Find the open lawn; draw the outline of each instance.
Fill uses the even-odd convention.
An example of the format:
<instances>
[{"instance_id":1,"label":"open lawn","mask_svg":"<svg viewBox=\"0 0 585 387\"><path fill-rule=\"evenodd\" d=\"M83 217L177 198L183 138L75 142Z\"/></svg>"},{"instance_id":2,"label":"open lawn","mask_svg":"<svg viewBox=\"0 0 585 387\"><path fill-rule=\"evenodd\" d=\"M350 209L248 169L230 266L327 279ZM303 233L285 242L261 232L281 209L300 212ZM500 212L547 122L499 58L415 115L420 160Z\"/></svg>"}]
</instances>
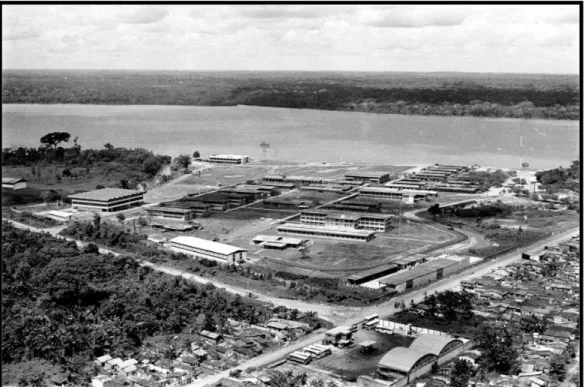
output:
<instances>
[{"instance_id":1,"label":"open lawn","mask_svg":"<svg viewBox=\"0 0 585 387\"><path fill-rule=\"evenodd\" d=\"M340 349L333 349L333 353L329 356L316 360L311 363L310 367L315 369L333 373L347 380L354 380L361 375L370 375L374 373L381 358L391 349L399 346L408 347L414 340L414 338L398 335L389 335L372 331L363 330L359 330L354 334L355 344L348 348ZM374 340L376 343L372 352L366 354L361 352L361 349L356 344L367 340Z\"/></svg>"}]
</instances>

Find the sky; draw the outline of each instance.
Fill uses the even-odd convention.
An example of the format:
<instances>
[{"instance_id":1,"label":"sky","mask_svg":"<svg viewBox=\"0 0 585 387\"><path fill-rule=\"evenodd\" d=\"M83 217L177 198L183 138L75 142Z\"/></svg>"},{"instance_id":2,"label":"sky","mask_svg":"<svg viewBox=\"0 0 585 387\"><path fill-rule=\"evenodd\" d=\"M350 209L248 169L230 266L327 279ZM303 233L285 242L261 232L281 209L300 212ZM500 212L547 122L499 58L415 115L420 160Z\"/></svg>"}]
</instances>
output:
<instances>
[{"instance_id":1,"label":"sky","mask_svg":"<svg viewBox=\"0 0 585 387\"><path fill-rule=\"evenodd\" d=\"M579 5L333 5L88 5L2 5L2 69L116 69L159 70L271 70L316 71L405 71L428 72L440 71L579 74Z\"/></svg>"}]
</instances>

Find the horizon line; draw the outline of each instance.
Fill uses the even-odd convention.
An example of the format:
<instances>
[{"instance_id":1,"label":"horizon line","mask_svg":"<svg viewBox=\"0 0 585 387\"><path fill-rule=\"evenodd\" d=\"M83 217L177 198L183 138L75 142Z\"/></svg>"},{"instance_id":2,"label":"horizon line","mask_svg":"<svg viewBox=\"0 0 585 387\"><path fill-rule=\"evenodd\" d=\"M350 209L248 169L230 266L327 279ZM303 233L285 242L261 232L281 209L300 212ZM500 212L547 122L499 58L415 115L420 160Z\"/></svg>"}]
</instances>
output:
<instances>
[{"instance_id":1,"label":"horizon line","mask_svg":"<svg viewBox=\"0 0 585 387\"><path fill-rule=\"evenodd\" d=\"M213 70L207 69L136 69L118 68L102 69L80 68L39 69L23 68L3 68L2 71L93 71L122 71L145 72L151 71L162 72L213 72L217 73L224 72L254 72L263 73L277 72L300 73L397 73L420 74L476 74L517 75L544 75L567 76L580 76L580 73L529 72L498 72L450 71L417 71L395 70L297 70L287 70L265 69L261 70L257 69L252 70L248 69Z\"/></svg>"}]
</instances>

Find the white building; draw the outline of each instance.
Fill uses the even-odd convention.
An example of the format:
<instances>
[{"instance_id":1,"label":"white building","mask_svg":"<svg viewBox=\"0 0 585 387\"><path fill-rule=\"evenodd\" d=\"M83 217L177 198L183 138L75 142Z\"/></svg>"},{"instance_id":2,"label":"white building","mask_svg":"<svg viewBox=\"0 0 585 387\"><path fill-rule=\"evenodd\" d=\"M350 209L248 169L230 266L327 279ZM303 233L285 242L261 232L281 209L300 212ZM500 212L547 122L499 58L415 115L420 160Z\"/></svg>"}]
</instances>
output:
<instances>
[{"instance_id":1,"label":"white building","mask_svg":"<svg viewBox=\"0 0 585 387\"><path fill-rule=\"evenodd\" d=\"M247 249L211 241L199 238L187 236L179 236L172 239L168 242L168 246L173 251L210 259L217 259L231 263L234 263L246 260L247 256Z\"/></svg>"},{"instance_id":2,"label":"white building","mask_svg":"<svg viewBox=\"0 0 585 387\"><path fill-rule=\"evenodd\" d=\"M23 189L27 187L27 180L19 178L2 177L2 188L5 188L15 190Z\"/></svg>"},{"instance_id":3,"label":"white building","mask_svg":"<svg viewBox=\"0 0 585 387\"><path fill-rule=\"evenodd\" d=\"M107 212L123 210L142 203L143 202L144 192L140 191L114 188L107 188L71 195L69 197L72 202L72 207L76 209L83 209L93 211L98 211Z\"/></svg>"},{"instance_id":4,"label":"white building","mask_svg":"<svg viewBox=\"0 0 585 387\"><path fill-rule=\"evenodd\" d=\"M249 162L249 156L243 155L231 155L224 154L220 155L213 155L209 157L209 161L219 163L225 163L242 164L248 162Z\"/></svg>"}]
</instances>

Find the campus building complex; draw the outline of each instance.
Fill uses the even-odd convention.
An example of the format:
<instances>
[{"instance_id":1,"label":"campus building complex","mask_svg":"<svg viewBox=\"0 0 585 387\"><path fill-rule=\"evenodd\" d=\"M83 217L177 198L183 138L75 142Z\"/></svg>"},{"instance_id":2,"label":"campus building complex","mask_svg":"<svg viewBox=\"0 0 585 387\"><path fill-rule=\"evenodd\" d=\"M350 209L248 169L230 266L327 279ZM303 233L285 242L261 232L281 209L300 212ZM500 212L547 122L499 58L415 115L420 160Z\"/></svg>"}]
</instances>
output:
<instances>
[{"instance_id":1,"label":"campus building complex","mask_svg":"<svg viewBox=\"0 0 585 387\"><path fill-rule=\"evenodd\" d=\"M144 192L132 190L113 188L106 188L98 190L92 191L68 196L72 203L72 207L76 209L95 211L108 212L117 211L129 208L133 206L140 205L143 201Z\"/></svg>"},{"instance_id":2,"label":"campus building complex","mask_svg":"<svg viewBox=\"0 0 585 387\"><path fill-rule=\"evenodd\" d=\"M186 236L180 236L170 240L168 244L172 251L188 254L197 257L216 259L233 263L244 261L247 257L247 249L211 241L199 238Z\"/></svg>"}]
</instances>

